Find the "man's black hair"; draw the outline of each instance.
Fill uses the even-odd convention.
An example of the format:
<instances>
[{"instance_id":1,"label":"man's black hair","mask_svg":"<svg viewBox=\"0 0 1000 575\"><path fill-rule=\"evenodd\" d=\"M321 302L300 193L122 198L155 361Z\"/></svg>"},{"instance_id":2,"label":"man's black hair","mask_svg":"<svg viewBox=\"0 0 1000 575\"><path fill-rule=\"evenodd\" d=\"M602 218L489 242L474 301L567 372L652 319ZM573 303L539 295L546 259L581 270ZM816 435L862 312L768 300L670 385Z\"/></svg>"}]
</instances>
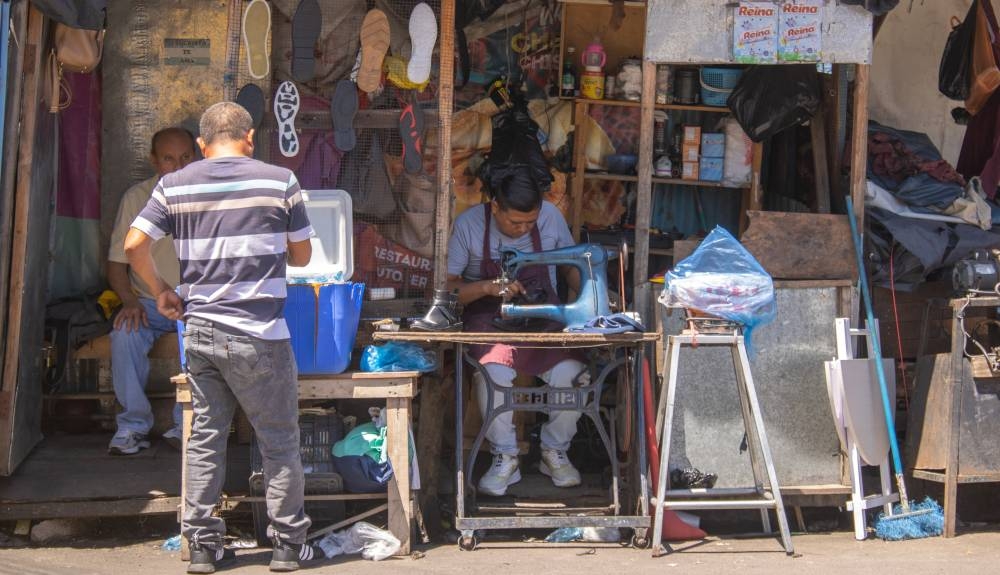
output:
<instances>
[{"instance_id":1,"label":"man's black hair","mask_svg":"<svg viewBox=\"0 0 1000 575\"><path fill-rule=\"evenodd\" d=\"M492 186L493 196L502 210L512 210L520 212L531 212L541 207L543 197L529 171L523 166L512 166L503 169L503 173L494 173Z\"/></svg>"},{"instance_id":2,"label":"man's black hair","mask_svg":"<svg viewBox=\"0 0 1000 575\"><path fill-rule=\"evenodd\" d=\"M190 131L182 127L173 126L165 128L158 131L151 137L151 153L155 155L158 143L170 136L179 136L188 138L193 152L197 149L195 137Z\"/></svg>"}]
</instances>

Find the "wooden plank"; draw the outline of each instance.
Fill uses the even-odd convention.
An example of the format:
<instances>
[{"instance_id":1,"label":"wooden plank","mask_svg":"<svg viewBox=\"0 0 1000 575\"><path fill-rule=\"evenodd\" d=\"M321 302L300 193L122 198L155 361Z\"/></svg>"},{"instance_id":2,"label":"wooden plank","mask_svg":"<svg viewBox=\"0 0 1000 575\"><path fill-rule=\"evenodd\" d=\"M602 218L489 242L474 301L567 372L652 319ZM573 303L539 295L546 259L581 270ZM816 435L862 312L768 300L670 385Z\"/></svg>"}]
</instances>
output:
<instances>
[{"instance_id":1,"label":"wooden plank","mask_svg":"<svg viewBox=\"0 0 1000 575\"><path fill-rule=\"evenodd\" d=\"M387 400L387 413L386 417L388 457L393 468L394 472L388 488L388 518L389 530L403 543L396 555L409 555L413 520L410 485L409 427L410 399L391 398Z\"/></svg>"},{"instance_id":2,"label":"wooden plank","mask_svg":"<svg viewBox=\"0 0 1000 575\"><path fill-rule=\"evenodd\" d=\"M775 279L852 279L856 273L853 243L848 220L842 215L748 211L749 226L739 239L744 246Z\"/></svg>"},{"instance_id":3,"label":"wooden plank","mask_svg":"<svg viewBox=\"0 0 1000 575\"><path fill-rule=\"evenodd\" d=\"M111 356L111 340L110 335L104 335L88 342L73 352L73 359L77 360L90 359L104 359L109 360ZM147 357L157 359L179 359L180 352L178 339L176 333L169 333L161 336L156 339Z\"/></svg>"},{"instance_id":4,"label":"wooden plank","mask_svg":"<svg viewBox=\"0 0 1000 575\"><path fill-rule=\"evenodd\" d=\"M632 332L620 334L608 334L573 332L514 333L513 332L386 332L373 334L374 341L414 341L456 343L517 343L558 344L585 346L590 345L631 344L656 341L659 339L657 333L646 333Z\"/></svg>"},{"instance_id":5,"label":"wooden plank","mask_svg":"<svg viewBox=\"0 0 1000 575\"><path fill-rule=\"evenodd\" d=\"M415 396L415 385L413 379L397 380L390 380L383 382L350 381L338 380L327 381L319 380L299 380L299 400L316 399L369 399L392 398L411 398Z\"/></svg>"},{"instance_id":6,"label":"wooden plank","mask_svg":"<svg viewBox=\"0 0 1000 575\"><path fill-rule=\"evenodd\" d=\"M452 162L451 153L452 119L454 103L454 94L455 0L443 0L441 4L440 19L440 37L439 56L438 117L437 200L435 222L434 255L434 269L433 284L436 289L444 289L447 278L447 243L451 232L452 196Z\"/></svg>"},{"instance_id":7,"label":"wooden plank","mask_svg":"<svg viewBox=\"0 0 1000 575\"><path fill-rule=\"evenodd\" d=\"M815 184L815 212L828 215L831 211L830 180L828 170L825 127L825 110L821 107L810 122L810 129L813 157Z\"/></svg>"},{"instance_id":8,"label":"wooden plank","mask_svg":"<svg viewBox=\"0 0 1000 575\"><path fill-rule=\"evenodd\" d=\"M111 500L95 500L11 503L7 502L0 504L0 520L75 518L146 515L155 514L175 514L181 501L181 497L158 497L156 498L135 498Z\"/></svg>"},{"instance_id":9,"label":"wooden plank","mask_svg":"<svg viewBox=\"0 0 1000 575\"><path fill-rule=\"evenodd\" d=\"M638 156L638 185L636 203L635 234L632 285L637 286L647 281L649 276L649 234L652 205L653 149L653 137L656 69L656 63L643 61L643 76L640 113L640 126ZM634 301L634 309L644 310L647 306L645 301ZM639 297L638 290L635 297Z\"/></svg>"},{"instance_id":10,"label":"wooden plank","mask_svg":"<svg viewBox=\"0 0 1000 575\"><path fill-rule=\"evenodd\" d=\"M419 418L416 424L416 451L421 473L421 489L418 495L420 506L426 516L425 520L433 535L440 531L440 508L438 498L438 491L446 416L454 412L453 401L454 373L442 377L430 377L421 382L419 402Z\"/></svg>"},{"instance_id":11,"label":"wooden plank","mask_svg":"<svg viewBox=\"0 0 1000 575\"><path fill-rule=\"evenodd\" d=\"M763 143L754 143L752 146L752 167L751 186L748 195L745 196L745 203L741 206L740 223L740 230L741 234L746 229L749 224L749 220L748 211L759 211L763 209L763 201L764 191L762 181Z\"/></svg>"},{"instance_id":12,"label":"wooden plank","mask_svg":"<svg viewBox=\"0 0 1000 575\"><path fill-rule=\"evenodd\" d=\"M586 145L590 123L589 118L589 101L579 99L574 106L574 145L573 149L574 157L573 161L574 171L573 176L570 181L571 185L572 204L571 211L571 231L575 241L579 242L582 224L583 202L585 179L585 174L587 166Z\"/></svg>"},{"instance_id":13,"label":"wooden plank","mask_svg":"<svg viewBox=\"0 0 1000 575\"><path fill-rule=\"evenodd\" d=\"M851 186L850 193L854 206L854 210L858 223L858 229L863 229L864 211L864 198L866 187L867 153L868 110L869 76L870 66L866 64L857 64L856 69L853 109L853 121L851 137Z\"/></svg>"},{"instance_id":14,"label":"wooden plank","mask_svg":"<svg viewBox=\"0 0 1000 575\"><path fill-rule=\"evenodd\" d=\"M840 208L844 205L841 181L842 169L842 154L843 150L839 140L839 135L842 127L841 102L846 95L841 93L840 86L841 64L834 64L832 77L825 78L825 84L828 88L824 104L827 124L826 128L828 160L830 174L831 206Z\"/></svg>"},{"instance_id":15,"label":"wooden plank","mask_svg":"<svg viewBox=\"0 0 1000 575\"><path fill-rule=\"evenodd\" d=\"M834 287L839 288L850 287L852 284L851 280L845 279L835 279L833 280L774 280L773 284L775 288L784 289L808 289L829 288Z\"/></svg>"},{"instance_id":16,"label":"wooden plank","mask_svg":"<svg viewBox=\"0 0 1000 575\"><path fill-rule=\"evenodd\" d=\"M10 246L11 260L7 314L7 325L14 326L14 332L6 334L5 365L0 393L0 475L10 475L26 454L41 438L38 406L23 405L31 402L35 391L40 405L41 389L20 389L19 383L29 378L21 371L30 367L37 372L37 366L22 364L23 355L41 352L27 347L35 341L25 341L29 335L40 334L41 321L24 322L24 316L37 318L41 310L36 308L36 301L44 298L45 277L31 277L32 264L37 264L40 256L48 257L46 249L29 255L28 246L39 231L31 226L31 219L40 217L38 210L47 209L53 174L50 164L36 170L36 163L52 159L51 150L36 157L41 135L53 122L53 118L41 118L43 104L41 100L46 36L45 31L46 18L34 7L28 12L28 25L24 57L23 92L20 122L22 126L15 188L14 217ZM32 193L37 188L40 197L34 197ZM54 146L56 142L48 141L48 146ZM33 285L38 291L29 290Z\"/></svg>"}]
</instances>

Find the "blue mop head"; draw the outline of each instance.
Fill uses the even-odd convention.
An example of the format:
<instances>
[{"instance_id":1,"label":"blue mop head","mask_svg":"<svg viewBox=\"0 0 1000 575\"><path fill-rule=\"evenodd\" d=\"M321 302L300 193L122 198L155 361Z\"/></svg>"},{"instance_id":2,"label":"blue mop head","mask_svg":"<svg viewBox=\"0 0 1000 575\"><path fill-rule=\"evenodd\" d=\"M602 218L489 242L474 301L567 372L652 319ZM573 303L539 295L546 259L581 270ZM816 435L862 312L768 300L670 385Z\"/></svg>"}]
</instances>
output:
<instances>
[{"instance_id":1,"label":"blue mop head","mask_svg":"<svg viewBox=\"0 0 1000 575\"><path fill-rule=\"evenodd\" d=\"M928 497L921 502L911 505L909 514L902 515L902 505L896 505L894 509L894 515L888 516L883 513L879 515L875 525L876 536L884 540L895 541L940 536L943 531L944 518L941 507L933 500Z\"/></svg>"}]
</instances>

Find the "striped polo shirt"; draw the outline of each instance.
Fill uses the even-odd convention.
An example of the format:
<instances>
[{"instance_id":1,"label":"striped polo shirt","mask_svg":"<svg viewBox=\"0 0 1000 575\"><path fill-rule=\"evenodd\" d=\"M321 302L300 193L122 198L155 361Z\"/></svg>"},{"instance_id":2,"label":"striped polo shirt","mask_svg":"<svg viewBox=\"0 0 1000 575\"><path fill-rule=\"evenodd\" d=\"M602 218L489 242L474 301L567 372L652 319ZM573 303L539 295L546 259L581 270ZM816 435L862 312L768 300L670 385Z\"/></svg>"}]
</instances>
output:
<instances>
[{"instance_id":1,"label":"striped polo shirt","mask_svg":"<svg viewBox=\"0 0 1000 575\"><path fill-rule=\"evenodd\" d=\"M198 161L163 177L156 186L149 201L132 225L155 240L171 233L180 262L181 282L177 292L185 302L185 317L196 317L228 326L255 337L270 340L288 339L290 335L284 317L287 243L308 240L313 234L302 199L299 185L292 171L245 157L222 157Z\"/></svg>"}]
</instances>

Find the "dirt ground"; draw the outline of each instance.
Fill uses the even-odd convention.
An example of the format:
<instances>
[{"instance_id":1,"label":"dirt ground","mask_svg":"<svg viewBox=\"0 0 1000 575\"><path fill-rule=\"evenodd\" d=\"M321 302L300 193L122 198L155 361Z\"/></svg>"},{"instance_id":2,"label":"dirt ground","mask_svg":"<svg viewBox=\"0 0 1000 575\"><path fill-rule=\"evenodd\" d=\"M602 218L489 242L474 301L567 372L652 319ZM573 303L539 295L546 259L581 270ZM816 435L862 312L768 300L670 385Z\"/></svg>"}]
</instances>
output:
<instances>
[{"instance_id":1,"label":"dirt ground","mask_svg":"<svg viewBox=\"0 0 1000 575\"><path fill-rule=\"evenodd\" d=\"M475 552L460 552L455 545L423 546L412 557L394 558L379 563L363 561L360 557L336 558L307 571L354 573L369 575L463 575L485 573L493 575L545 573L555 575L589 573L661 574L670 571L707 574L806 573L810 575L842 575L846 573L869 573L911 575L954 573L996 573L1000 552L1000 532L967 533L952 539L935 538L909 542L855 541L849 532L794 535L795 557L787 557L775 539L714 538L703 542L680 545L672 555L653 559L648 551L610 545L574 544L483 543ZM161 544L176 524L154 521L137 524L135 519L114 524L82 523L75 532L19 549L10 546L25 543L4 530L0 539L0 574L64 575L117 574L166 575L185 572L178 552L162 551ZM269 549L241 549L234 564L218 571L257 575L268 573Z\"/></svg>"}]
</instances>

